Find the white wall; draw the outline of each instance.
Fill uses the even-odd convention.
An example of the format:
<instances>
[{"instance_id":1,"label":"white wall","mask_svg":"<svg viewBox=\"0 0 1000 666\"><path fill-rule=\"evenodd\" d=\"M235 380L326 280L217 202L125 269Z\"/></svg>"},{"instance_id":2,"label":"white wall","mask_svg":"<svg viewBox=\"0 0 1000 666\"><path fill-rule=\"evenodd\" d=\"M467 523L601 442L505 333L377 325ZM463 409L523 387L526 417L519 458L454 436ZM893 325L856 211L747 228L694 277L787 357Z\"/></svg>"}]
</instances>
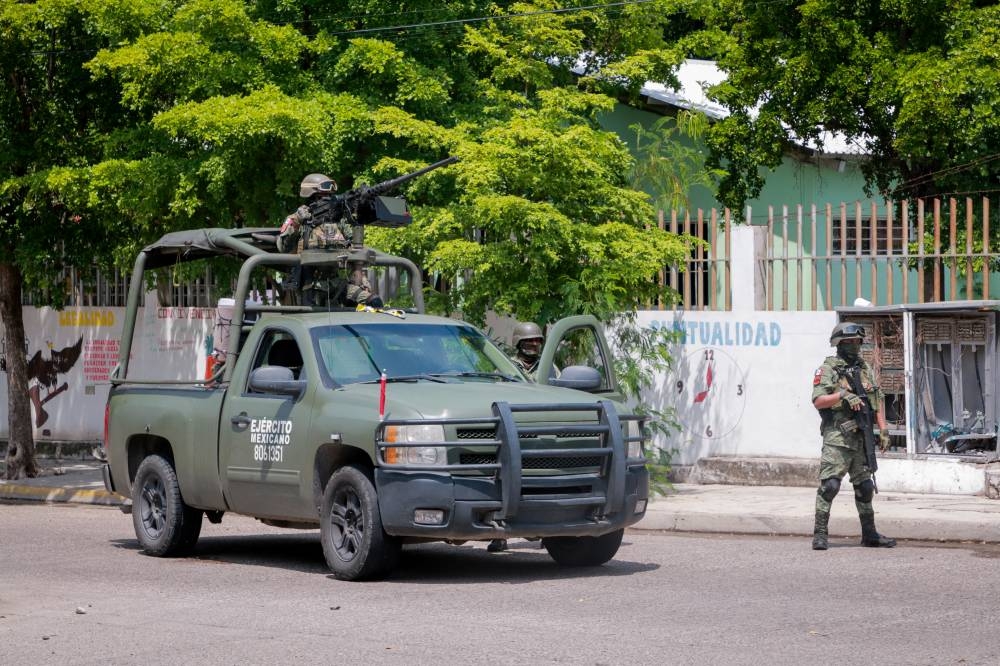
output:
<instances>
[{"instance_id":1,"label":"white wall","mask_svg":"<svg viewBox=\"0 0 1000 666\"><path fill-rule=\"evenodd\" d=\"M653 388L643 399L656 409L673 409L683 430L674 436L656 441L660 446L677 449L676 464L692 464L699 458L716 455L818 457L820 450L819 417L811 402L812 380L816 369L833 350L826 343L837 318L834 312L677 312L645 311L638 314L640 325L681 331L684 339L673 348L675 367L659 376Z\"/></svg>"}]
</instances>

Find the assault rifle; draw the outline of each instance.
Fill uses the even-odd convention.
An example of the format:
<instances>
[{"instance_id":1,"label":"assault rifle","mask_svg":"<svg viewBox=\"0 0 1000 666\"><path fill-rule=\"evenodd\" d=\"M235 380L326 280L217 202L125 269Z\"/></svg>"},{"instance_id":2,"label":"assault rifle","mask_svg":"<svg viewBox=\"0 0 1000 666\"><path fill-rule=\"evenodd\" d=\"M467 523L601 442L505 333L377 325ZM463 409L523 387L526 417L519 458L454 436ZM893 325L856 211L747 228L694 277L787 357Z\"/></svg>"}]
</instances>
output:
<instances>
[{"instance_id":1,"label":"assault rifle","mask_svg":"<svg viewBox=\"0 0 1000 666\"><path fill-rule=\"evenodd\" d=\"M862 399L862 408L852 413L864 439L864 447L866 463L872 474L872 482L876 493L878 492L875 477L875 473L877 469L874 434L875 417L868 394L865 390L861 376L861 367L858 363L843 369L843 375L847 380L851 390Z\"/></svg>"},{"instance_id":2,"label":"assault rifle","mask_svg":"<svg viewBox=\"0 0 1000 666\"><path fill-rule=\"evenodd\" d=\"M338 195L320 198L308 205L313 218L304 223L312 228L324 224L348 224L354 229L366 225L393 227L406 226L412 221L412 217L406 205L405 198L382 196L404 183L431 171L458 161L458 157L452 156L417 170L374 185L364 185ZM362 244L355 239L355 245Z\"/></svg>"}]
</instances>

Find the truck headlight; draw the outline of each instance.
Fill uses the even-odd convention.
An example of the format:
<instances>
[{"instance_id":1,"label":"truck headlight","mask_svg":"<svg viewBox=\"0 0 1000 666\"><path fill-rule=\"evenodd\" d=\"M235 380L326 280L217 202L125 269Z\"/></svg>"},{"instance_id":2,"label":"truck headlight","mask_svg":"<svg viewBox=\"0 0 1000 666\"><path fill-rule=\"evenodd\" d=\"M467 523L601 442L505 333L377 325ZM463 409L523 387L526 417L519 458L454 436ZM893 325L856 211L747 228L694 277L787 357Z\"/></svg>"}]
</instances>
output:
<instances>
[{"instance_id":1,"label":"truck headlight","mask_svg":"<svg viewBox=\"0 0 1000 666\"><path fill-rule=\"evenodd\" d=\"M640 421L632 420L622 421L623 436L626 438L626 458L631 459L643 457L642 444L642 429Z\"/></svg>"},{"instance_id":2,"label":"truck headlight","mask_svg":"<svg viewBox=\"0 0 1000 666\"><path fill-rule=\"evenodd\" d=\"M384 459L387 464L434 465L443 465L447 463L446 448L433 446L419 447L390 447L385 448ZM389 426L385 427L384 442L389 443L405 443L412 444L424 442L440 443L444 441L444 427L435 423L425 425L409 425Z\"/></svg>"}]
</instances>

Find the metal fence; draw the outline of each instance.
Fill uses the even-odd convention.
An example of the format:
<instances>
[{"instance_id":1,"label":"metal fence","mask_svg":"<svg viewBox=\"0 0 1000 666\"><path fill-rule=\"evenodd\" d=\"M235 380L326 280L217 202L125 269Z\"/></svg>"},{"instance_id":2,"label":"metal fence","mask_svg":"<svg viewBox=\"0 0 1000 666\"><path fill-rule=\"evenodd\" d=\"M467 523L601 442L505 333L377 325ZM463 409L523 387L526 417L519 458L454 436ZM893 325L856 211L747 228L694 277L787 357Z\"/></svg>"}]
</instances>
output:
<instances>
[{"instance_id":1,"label":"metal fence","mask_svg":"<svg viewBox=\"0 0 1000 666\"><path fill-rule=\"evenodd\" d=\"M768 310L826 310L862 299L877 305L968 299L988 299L1000 292L1000 255L990 250L991 201L985 197L980 200L954 198L861 204L842 203L838 206L782 208L779 215L772 206L767 211L767 243L764 257L759 257Z\"/></svg>"},{"instance_id":2,"label":"metal fence","mask_svg":"<svg viewBox=\"0 0 1000 666\"><path fill-rule=\"evenodd\" d=\"M991 219L1000 209L987 198L940 198L815 206L769 207L758 216L748 207L745 221L760 231L761 245L753 250L754 274L733 275L732 212L714 209L658 216L660 228L702 239L705 244L692 247L690 258L681 265L665 267L659 279L679 293L677 307L689 310L732 310L732 280L752 280L758 295L757 309L805 311L828 310L862 299L876 305L996 298L1000 291L1000 250L991 246L990 231L999 222ZM673 305L653 303L650 309L665 309Z\"/></svg>"},{"instance_id":3,"label":"metal fence","mask_svg":"<svg viewBox=\"0 0 1000 666\"><path fill-rule=\"evenodd\" d=\"M691 256L684 264L665 267L659 274L660 284L668 286L680 295L678 306L690 310L732 310L732 268L731 264L732 230L732 216L729 208L722 211L697 209L680 214L676 210L671 212L668 223L664 211L658 213L659 228L697 238L703 242L693 245ZM650 309L666 309L673 306L662 302L649 304Z\"/></svg>"},{"instance_id":4,"label":"metal fence","mask_svg":"<svg viewBox=\"0 0 1000 666\"><path fill-rule=\"evenodd\" d=\"M61 271L56 281L62 285L65 296L62 300L61 307L125 307L127 299L130 275L117 269L107 274L94 267L85 270L69 267ZM157 291L161 305L181 307L214 307L218 297L232 291L231 285L221 285L208 268L203 275L195 279L175 281L167 277L149 286ZM22 289L22 304L26 306L38 306L51 303L49 290L37 291Z\"/></svg>"}]
</instances>

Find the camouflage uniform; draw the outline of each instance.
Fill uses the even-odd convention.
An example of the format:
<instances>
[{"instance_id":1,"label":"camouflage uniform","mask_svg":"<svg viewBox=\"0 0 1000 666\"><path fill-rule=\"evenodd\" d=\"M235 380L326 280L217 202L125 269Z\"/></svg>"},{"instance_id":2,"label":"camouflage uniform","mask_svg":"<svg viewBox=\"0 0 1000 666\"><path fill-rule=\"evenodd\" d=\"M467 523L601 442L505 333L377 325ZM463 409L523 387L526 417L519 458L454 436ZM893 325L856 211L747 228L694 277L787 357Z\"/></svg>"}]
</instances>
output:
<instances>
[{"instance_id":1,"label":"camouflage uniform","mask_svg":"<svg viewBox=\"0 0 1000 666\"><path fill-rule=\"evenodd\" d=\"M366 276L362 273L360 278L355 278L358 284L346 278L338 272L325 269L312 269L306 272L307 276L301 287L304 297L304 303L308 305L329 306L369 304L375 307L381 307L382 302L373 292L369 281Z\"/></svg>"},{"instance_id":2,"label":"camouflage uniform","mask_svg":"<svg viewBox=\"0 0 1000 666\"><path fill-rule=\"evenodd\" d=\"M853 412L846 401L842 401L839 405L831 409L821 410L821 431L823 442L819 479L836 478L841 479L848 474L854 486L872 478L872 474L866 466L863 436L856 423ZM828 356L816 372L813 383L812 401L818 397L850 389L845 373L850 364L839 356ZM870 400L873 411L881 410L882 393L875 383L873 368L863 359L861 365L862 384ZM827 502L823 506L824 510L829 511L831 503ZM820 509L820 499L816 506Z\"/></svg>"},{"instance_id":3,"label":"camouflage uniform","mask_svg":"<svg viewBox=\"0 0 1000 666\"><path fill-rule=\"evenodd\" d=\"M339 271L323 268L302 267L294 270L288 284L291 288L301 290L303 304L324 307L363 304L381 307L383 302L373 291L369 281L363 271L354 271L346 278ZM303 205L284 219L276 243L280 253L300 253L304 250L349 249L351 229L348 224L326 223L310 226L306 224L314 218L310 206ZM321 196L328 195L336 186L323 174L311 174L302 181L300 195L314 202Z\"/></svg>"},{"instance_id":4,"label":"camouflage uniform","mask_svg":"<svg viewBox=\"0 0 1000 666\"><path fill-rule=\"evenodd\" d=\"M838 355L827 357L815 373L813 381L812 401L839 393L840 399L830 406L819 408L821 419L822 450L819 477L820 482L815 503L815 524L812 546L814 550L827 550L828 524L832 501L839 491L842 478L848 474L854 488L855 502L862 528L862 545L877 547L893 547L896 541L878 533L875 528L872 500L876 491L872 472L867 463L863 434L849 402L860 403L860 396L855 395L847 378L848 370L859 366L861 383L873 414L877 415L880 423L883 395L875 381L875 374L871 366L860 357L860 343L865 332L861 326L847 322L836 325L830 343L838 347ZM857 343L847 344L856 339Z\"/></svg>"},{"instance_id":5,"label":"camouflage uniform","mask_svg":"<svg viewBox=\"0 0 1000 666\"><path fill-rule=\"evenodd\" d=\"M515 354L511 359L527 376L531 380L535 380L535 375L538 365L538 358L531 360L525 358L518 354Z\"/></svg>"}]
</instances>

